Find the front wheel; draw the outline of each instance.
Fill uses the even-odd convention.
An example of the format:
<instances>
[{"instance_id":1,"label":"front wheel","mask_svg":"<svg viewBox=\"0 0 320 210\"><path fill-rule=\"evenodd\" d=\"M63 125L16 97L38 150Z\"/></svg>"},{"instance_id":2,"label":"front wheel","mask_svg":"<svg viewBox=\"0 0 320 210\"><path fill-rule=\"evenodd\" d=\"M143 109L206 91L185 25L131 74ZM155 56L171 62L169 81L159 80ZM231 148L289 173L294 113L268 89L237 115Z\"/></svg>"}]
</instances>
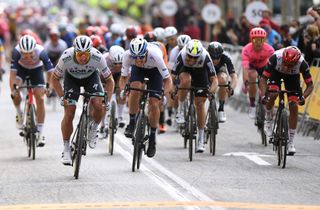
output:
<instances>
[{"instance_id":1,"label":"front wheel","mask_svg":"<svg viewBox=\"0 0 320 210\"><path fill-rule=\"evenodd\" d=\"M281 161L282 163L282 168L285 168L286 164L287 152L288 134L288 121L287 112L285 111L283 111L281 115L281 124L280 124L282 129L282 133L281 137L282 137L280 141L282 145L281 149L278 149L282 151Z\"/></svg>"},{"instance_id":2,"label":"front wheel","mask_svg":"<svg viewBox=\"0 0 320 210\"><path fill-rule=\"evenodd\" d=\"M116 105L114 101L112 101L111 106L110 116L109 123L109 151L110 155L113 155L114 145L114 138L116 130L116 125L117 127L116 122L115 113Z\"/></svg>"},{"instance_id":3,"label":"front wheel","mask_svg":"<svg viewBox=\"0 0 320 210\"><path fill-rule=\"evenodd\" d=\"M216 146L216 142L217 126L218 122L217 115L217 111L215 103L215 101L214 100L211 104L210 108L209 119L210 120L209 122L210 128L209 126L210 140L210 151L213 157L215 154Z\"/></svg>"},{"instance_id":4,"label":"front wheel","mask_svg":"<svg viewBox=\"0 0 320 210\"><path fill-rule=\"evenodd\" d=\"M74 160L73 160L75 165L74 166L74 175L75 179L78 179L79 175L80 168L82 155L85 142L86 134L86 124L85 120L84 115L83 115L80 120L80 123L76 137L74 156L73 155Z\"/></svg>"},{"instance_id":5,"label":"front wheel","mask_svg":"<svg viewBox=\"0 0 320 210\"><path fill-rule=\"evenodd\" d=\"M196 120L194 114L195 116L195 110L193 104L190 104L190 110L188 115L189 115L188 123L188 127L189 133L188 132L189 138L188 137L189 143L189 160L192 161L193 157L192 158L193 154L193 142L195 130L194 121Z\"/></svg>"},{"instance_id":6,"label":"front wheel","mask_svg":"<svg viewBox=\"0 0 320 210\"><path fill-rule=\"evenodd\" d=\"M29 139L30 143L29 143L31 150L31 155L33 160L35 160L36 152L36 136L37 130L35 118L35 107L33 104L31 107L30 105L29 115L30 119L29 117Z\"/></svg>"},{"instance_id":7,"label":"front wheel","mask_svg":"<svg viewBox=\"0 0 320 210\"><path fill-rule=\"evenodd\" d=\"M139 169L141 161L142 155L142 143L144 138L145 128L145 117L143 113L141 112L138 117L137 121L136 126L133 137L134 139L133 159L132 166L132 172L136 171L135 170L135 168L136 166L138 170Z\"/></svg>"}]
</instances>

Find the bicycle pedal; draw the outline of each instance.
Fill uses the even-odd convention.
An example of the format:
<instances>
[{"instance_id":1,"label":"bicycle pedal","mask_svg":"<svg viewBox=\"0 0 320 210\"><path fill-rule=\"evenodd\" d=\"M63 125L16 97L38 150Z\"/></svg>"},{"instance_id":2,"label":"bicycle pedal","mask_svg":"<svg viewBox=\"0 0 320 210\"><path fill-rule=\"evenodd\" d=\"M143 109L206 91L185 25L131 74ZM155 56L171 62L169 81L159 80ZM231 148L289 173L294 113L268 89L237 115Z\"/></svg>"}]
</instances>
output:
<instances>
[{"instance_id":1,"label":"bicycle pedal","mask_svg":"<svg viewBox=\"0 0 320 210\"><path fill-rule=\"evenodd\" d=\"M24 137L25 136L23 131L22 131L18 133L20 134L19 135L22 137Z\"/></svg>"}]
</instances>

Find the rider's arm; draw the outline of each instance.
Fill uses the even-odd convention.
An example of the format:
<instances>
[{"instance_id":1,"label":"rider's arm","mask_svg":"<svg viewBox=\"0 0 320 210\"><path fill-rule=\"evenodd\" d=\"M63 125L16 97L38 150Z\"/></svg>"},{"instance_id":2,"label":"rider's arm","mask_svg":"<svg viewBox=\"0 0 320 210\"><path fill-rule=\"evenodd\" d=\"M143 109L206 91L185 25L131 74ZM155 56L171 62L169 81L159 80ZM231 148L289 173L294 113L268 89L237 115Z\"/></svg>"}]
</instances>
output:
<instances>
[{"instance_id":1,"label":"rider's arm","mask_svg":"<svg viewBox=\"0 0 320 210\"><path fill-rule=\"evenodd\" d=\"M306 98L312 93L314 87L312 79L310 72L309 66L306 61L303 61L300 66L300 71L304 79L304 81L307 86L307 87L303 94L303 97Z\"/></svg>"},{"instance_id":2,"label":"rider's arm","mask_svg":"<svg viewBox=\"0 0 320 210\"><path fill-rule=\"evenodd\" d=\"M64 92L61 83L60 85L60 80L63 76L65 72L65 67L64 62L63 60L61 56L60 58L57 65L56 66L53 73L51 77L50 83L53 88L56 92L59 97L60 97L64 96Z\"/></svg>"},{"instance_id":3,"label":"rider's arm","mask_svg":"<svg viewBox=\"0 0 320 210\"><path fill-rule=\"evenodd\" d=\"M110 101L112 96L115 84L114 81L112 74L111 73L108 77L104 78L105 84L104 91L107 92L108 96L108 101Z\"/></svg>"},{"instance_id":4,"label":"rider's arm","mask_svg":"<svg viewBox=\"0 0 320 210\"><path fill-rule=\"evenodd\" d=\"M47 52L44 50L42 50L39 56L40 60L42 60L44 66L47 72L47 76L46 81L47 84L50 84L50 80L52 76L52 72L54 71L54 68L52 63L49 57L48 56Z\"/></svg>"},{"instance_id":5,"label":"rider's arm","mask_svg":"<svg viewBox=\"0 0 320 210\"><path fill-rule=\"evenodd\" d=\"M207 55L205 59L205 63L204 67L205 67L208 73L208 77L210 78L211 84L210 89L209 87L209 92L213 93L217 91L216 90L218 86L218 80L216 75L216 71L215 70L214 65L209 55Z\"/></svg>"},{"instance_id":6,"label":"rider's arm","mask_svg":"<svg viewBox=\"0 0 320 210\"><path fill-rule=\"evenodd\" d=\"M124 55L123 60L121 71L121 76L119 82L119 87L120 91L124 90L125 87L128 81L128 79L130 68L130 54L129 50L127 50Z\"/></svg>"},{"instance_id":7,"label":"rider's arm","mask_svg":"<svg viewBox=\"0 0 320 210\"><path fill-rule=\"evenodd\" d=\"M263 96L264 94L265 96L267 89L267 80L271 77L272 73L272 71L274 71L277 64L277 58L275 54L273 54L269 59L267 66L267 67L263 72L259 82L259 86Z\"/></svg>"},{"instance_id":8,"label":"rider's arm","mask_svg":"<svg viewBox=\"0 0 320 210\"><path fill-rule=\"evenodd\" d=\"M18 62L21 56L21 55L15 47L12 52L11 65L10 76L10 80L9 80L11 92L13 91L13 86L16 80L16 75L19 65L19 63Z\"/></svg>"},{"instance_id":9,"label":"rider's arm","mask_svg":"<svg viewBox=\"0 0 320 210\"><path fill-rule=\"evenodd\" d=\"M237 80L237 75L234 69L234 66L232 62L230 57L229 56L225 56L226 64L228 72L231 78L231 88L234 90L236 88L237 82L238 78Z\"/></svg>"}]
</instances>

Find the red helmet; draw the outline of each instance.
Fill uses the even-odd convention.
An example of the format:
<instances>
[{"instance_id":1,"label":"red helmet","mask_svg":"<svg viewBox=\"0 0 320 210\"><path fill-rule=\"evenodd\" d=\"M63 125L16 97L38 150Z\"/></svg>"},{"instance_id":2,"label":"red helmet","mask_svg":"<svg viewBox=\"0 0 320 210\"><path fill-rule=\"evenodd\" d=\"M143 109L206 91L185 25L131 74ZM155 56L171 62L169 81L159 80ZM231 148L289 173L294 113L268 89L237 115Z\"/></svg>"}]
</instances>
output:
<instances>
[{"instance_id":1,"label":"red helmet","mask_svg":"<svg viewBox=\"0 0 320 210\"><path fill-rule=\"evenodd\" d=\"M125 33L128 39L132 39L137 37L137 29L133 26L129 26L128 28L127 26Z\"/></svg>"},{"instance_id":2,"label":"red helmet","mask_svg":"<svg viewBox=\"0 0 320 210\"><path fill-rule=\"evenodd\" d=\"M91 35L90 38L92 41L92 46L96 48L100 46L102 44L102 40L101 40L100 36L96 35Z\"/></svg>"},{"instance_id":3,"label":"red helmet","mask_svg":"<svg viewBox=\"0 0 320 210\"><path fill-rule=\"evenodd\" d=\"M287 65L292 65L296 64L299 60L301 56L301 53L299 49L298 48L293 46L288 46L290 47L285 48L282 55L282 62Z\"/></svg>"},{"instance_id":4,"label":"red helmet","mask_svg":"<svg viewBox=\"0 0 320 210\"><path fill-rule=\"evenodd\" d=\"M153 42L157 41L157 37L151 30L150 32L146 32L144 35L144 39L148 41L146 42Z\"/></svg>"},{"instance_id":5,"label":"red helmet","mask_svg":"<svg viewBox=\"0 0 320 210\"><path fill-rule=\"evenodd\" d=\"M254 27L256 28L251 29L250 34L250 40L252 40L254 38L266 38L267 34L265 30L264 29L259 27Z\"/></svg>"}]
</instances>

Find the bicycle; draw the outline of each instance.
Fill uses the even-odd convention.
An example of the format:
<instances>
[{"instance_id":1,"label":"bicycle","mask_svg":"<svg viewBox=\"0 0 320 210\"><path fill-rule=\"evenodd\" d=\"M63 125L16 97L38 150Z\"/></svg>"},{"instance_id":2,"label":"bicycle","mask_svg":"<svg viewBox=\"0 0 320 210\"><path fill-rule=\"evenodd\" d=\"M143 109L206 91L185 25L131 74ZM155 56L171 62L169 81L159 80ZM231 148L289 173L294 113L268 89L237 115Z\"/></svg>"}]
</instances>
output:
<instances>
[{"instance_id":1,"label":"bicycle","mask_svg":"<svg viewBox=\"0 0 320 210\"><path fill-rule=\"evenodd\" d=\"M142 151L145 155L146 153L146 146L148 143L150 132L150 128L147 115L145 112L145 108L148 97L150 93L155 93L161 95L162 95L162 91L159 91L148 89L146 84L143 89L128 87L127 85L126 90L126 91L135 90L133 91L138 91L142 92L142 95L140 101L140 108L139 112L137 116L137 119L135 127L133 134L132 141L134 146L133 151L132 172L134 172L136 168L139 169L140 167L141 162L142 158ZM145 80L145 82L147 81L149 80Z\"/></svg>"},{"instance_id":2,"label":"bicycle","mask_svg":"<svg viewBox=\"0 0 320 210\"><path fill-rule=\"evenodd\" d=\"M116 102L113 100L111 103L110 113L109 120L109 132L108 130L109 136L109 144L107 149L109 150L110 155L113 155L114 145L114 137L117 131L117 127L118 123L116 116Z\"/></svg>"},{"instance_id":3,"label":"bicycle","mask_svg":"<svg viewBox=\"0 0 320 210\"><path fill-rule=\"evenodd\" d=\"M20 86L16 86L18 85L14 84L14 89L16 90L27 89L27 93L25 99L25 103L23 117L23 124L22 131L18 134L23 137L25 142L27 146L27 151L28 157L30 157L34 160L35 160L36 152L36 138L38 131L36 124L36 109L34 103L33 87L34 88L41 87L38 85L31 85L31 81L29 76L27 76L26 79L26 85Z\"/></svg>"},{"instance_id":4,"label":"bicycle","mask_svg":"<svg viewBox=\"0 0 320 210\"><path fill-rule=\"evenodd\" d=\"M196 125L196 115L195 108L194 104L195 92L208 90L208 87L198 87L182 88L178 87L177 90L188 90L189 92L189 98L188 105L187 109L184 110L186 114L185 115L185 119L184 128L182 134L184 138L184 145L186 145L188 141L189 142L188 147L189 145L188 152L189 156L189 160L192 161L193 157L193 138L195 141L195 152L197 152L197 143L196 136L197 132Z\"/></svg>"},{"instance_id":5,"label":"bicycle","mask_svg":"<svg viewBox=\"0 0 320 210\"><path fill-rule=\"evenodd\" d=\"M78 179L79 175L80 168L82 155L86 155L86 152L88 137L87 137L89 129L88 125L91 117L90 118L89 111L90 109L88 108L91 96L92 97L104 97L104 101L106 101L106 98L105 93L92 93L84 92L82 93L74 93L72 94L77 94L83 96L84 98L82 108L82 112L80 116L80 119L77 125L77 127L72 137L71 150L72 166L74 166L74 175L75 179Z\"/></svg>"},{"instance_id":6,"label":"bicycle","mask_svg":"<svg viewBox=\"0 0 320 210\"><path fill-rule=\"evenodd\" d=\"M218 117L218 113L215 100L215 95L211 93L208 94L209 98L209 104L207 113L206 118L206 122L207 122L205 130L206 136L206 140L205 144L207 144L209 139L210 154L211 153L213 157L215 155L216 145L216 136L218 131L219 125Z\"/></svg>"},{"instance_id":7,"label":"bicycle","mask_svg":"<svg viewBox=\"0 0 320 210\"><path fill-rule=\"evenodd\" d=\"M289 137L288 136L288 116L287 112L285 108L285 103L284 94L293 93L297 94L297 92L295 91L279 90L269 90L266 92L271 93L278 93L279 95L278 109L277 110L275 119L274 121L272 138L271 136L269 143L273 143L273 150L277 152L278 165L279 167L282 163L282 168L285 168L286 164L286 160L288 155L293 155L287 153L287 146Z\"/></svg>"}]
</instances>

